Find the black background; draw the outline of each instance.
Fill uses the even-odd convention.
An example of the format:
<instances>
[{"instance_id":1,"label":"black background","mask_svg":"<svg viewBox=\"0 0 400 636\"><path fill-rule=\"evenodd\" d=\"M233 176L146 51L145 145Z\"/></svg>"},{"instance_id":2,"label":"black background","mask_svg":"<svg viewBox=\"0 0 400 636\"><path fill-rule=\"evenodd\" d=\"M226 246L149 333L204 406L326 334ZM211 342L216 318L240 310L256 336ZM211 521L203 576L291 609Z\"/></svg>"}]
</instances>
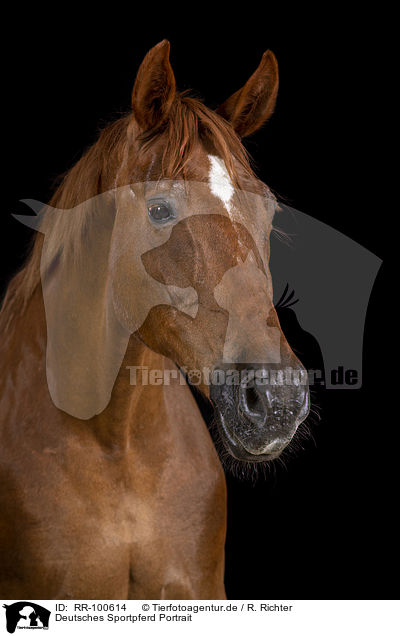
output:
<instances>
[{"instance_id":1,"label":"black background","mask_svg":"<svg viewBox=\"0 0 400 636\"><path fill-rule=\"evenodd\" d=\"M100 17L88 19L60 8L57 15L22 14L7 24L13 38L4 46L2 152L4 156L0 253L2 290L25 256L31 232L10 217L10 212L27 213L27 208L18 201L24 197L48 201L58 175L67 170L96 139L100 127L129 109L131 91L137 68L149 48L165 37L171 41L171 60L179 89L191 88L214 108L244 83L257 66L264 49L272 48L280 64L280 90L276 110L270 122L246 143L261 178L290 205L326 222L382 258L384 229L380 223L374 186L374 128L375 102L371 86L379 71L379 61L374 51L375 23L339 13L297 12L287 9L286 15L259 14L255 7L226 8L226 18L217 20L212 6L170 7L163 14L156 5L141 13L109 4ZM229 509L226 572L226 585L229 598L390 598L394 595L390 573L394 563L393 510L396 502L395 465L386 458L392 427L383 414L385 399L382 350L385 342L380 308L383 304L383 265L373 290L366 320L363 389L330 391L321 397L322 421L313 428L313 437L294 458L254 484L228 475Z\"/></svg>"}]
</instances>

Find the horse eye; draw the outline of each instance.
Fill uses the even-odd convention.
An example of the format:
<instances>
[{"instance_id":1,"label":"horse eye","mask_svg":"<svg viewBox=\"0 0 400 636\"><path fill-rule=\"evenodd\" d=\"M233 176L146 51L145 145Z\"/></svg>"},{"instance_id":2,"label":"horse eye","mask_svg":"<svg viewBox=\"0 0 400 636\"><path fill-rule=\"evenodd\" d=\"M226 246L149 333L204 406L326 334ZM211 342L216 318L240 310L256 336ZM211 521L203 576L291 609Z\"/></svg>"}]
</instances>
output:
<instances>
[{"instance_id":1,"label":"horse eye","mask_svg":"<svg viewBox=\"0 0 400 636\"><path fill-rule=\"evenodd\" d=\"M151 219L152 220L158 223L163 223L175 217L171 208L168 204L161 202L158 203L155 203L148 206L148 213Z\"/></svg>"}]
</instances>

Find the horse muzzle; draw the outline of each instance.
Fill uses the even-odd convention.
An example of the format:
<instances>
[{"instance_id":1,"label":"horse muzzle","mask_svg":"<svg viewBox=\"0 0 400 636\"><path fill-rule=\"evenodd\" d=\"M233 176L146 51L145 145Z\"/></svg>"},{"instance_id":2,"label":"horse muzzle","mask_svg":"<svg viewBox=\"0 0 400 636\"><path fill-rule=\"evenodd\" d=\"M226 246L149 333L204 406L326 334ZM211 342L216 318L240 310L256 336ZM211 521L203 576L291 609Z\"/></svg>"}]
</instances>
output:
<instances>
[{"instance_id":1,"label":"horse muzzle","mask_svg":"<svg viewBox=\"0 0 400 636\"><path fill-rule=\"evenodd\" d=\"M216 412L218 429L224 445L231 455L240 461L263 462L276 459L290 443L298 428L308 415L310 406L309 392L307 382L289 381L293 374L289 374L289 379L278 384L272 383L260 373L258 378L251 375L237 384L231 383L212 384L210 388L210 396ZM271 369L264 366L257 371L266 371L265 377Z\"/></svg>"}]
</instances>

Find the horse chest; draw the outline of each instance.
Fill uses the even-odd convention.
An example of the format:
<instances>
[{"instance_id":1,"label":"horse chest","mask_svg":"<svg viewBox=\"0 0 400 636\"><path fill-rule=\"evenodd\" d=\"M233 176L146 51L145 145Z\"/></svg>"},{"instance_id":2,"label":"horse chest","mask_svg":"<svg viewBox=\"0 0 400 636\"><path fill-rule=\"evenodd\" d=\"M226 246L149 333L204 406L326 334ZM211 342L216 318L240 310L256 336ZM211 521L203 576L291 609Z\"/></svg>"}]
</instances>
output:
<instances>
[{"instance_id":1,"label":"horse chest","mask_svg":"<svg viewBox=\"0 0 400 636\"><path fill-rule=\"evenodd\" d=\"M207 508L218 503L213 489L200 492L197 482L172 485L171 465L156 481L131 475L116 462L99 457L97 453L87 453L75 462L73 471L67 457L60 462L55 454L46 450L42 454L30 453L29 470L24 477L20 475L14 498L14 521L21 529L16 537L12 532L4 540L10 563L13 555L17 553L25 579L15 590L14 597L27 596L34 590L41 598L130 598L195 597L200 593L193 584L206 565L202 562L209 560L210 549L204 540L214 542L217 527L213 524L207 529ZM224 549L220 538L215 550L220 556ZM211 560L217 562L219 558L217 554L211 556ZM7 510L12 509L8 501Z\"/></svg>"}]
</instances>

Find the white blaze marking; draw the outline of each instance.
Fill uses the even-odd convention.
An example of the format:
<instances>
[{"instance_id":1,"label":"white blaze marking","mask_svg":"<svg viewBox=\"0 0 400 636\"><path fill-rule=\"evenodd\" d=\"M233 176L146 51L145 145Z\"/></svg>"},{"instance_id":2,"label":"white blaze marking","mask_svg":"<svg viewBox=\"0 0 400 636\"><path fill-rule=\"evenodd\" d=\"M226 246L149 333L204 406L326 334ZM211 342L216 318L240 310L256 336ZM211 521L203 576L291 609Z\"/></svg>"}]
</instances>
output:
<instances>
[{"instance_id":1,"label":"white blaze marking","mask_svg":"<svg viewBox=\"0 0 400 636\"><path fill-rule=\"evenodd\" d=\"M225 207L229 211L230 209L230 201L234 192L234 188L232 184L224 162L222 159L217 156L210 155L208 156L211 165L209 173L209 184L211 192L222 201Z\"/></svg>"}]
</instances>

